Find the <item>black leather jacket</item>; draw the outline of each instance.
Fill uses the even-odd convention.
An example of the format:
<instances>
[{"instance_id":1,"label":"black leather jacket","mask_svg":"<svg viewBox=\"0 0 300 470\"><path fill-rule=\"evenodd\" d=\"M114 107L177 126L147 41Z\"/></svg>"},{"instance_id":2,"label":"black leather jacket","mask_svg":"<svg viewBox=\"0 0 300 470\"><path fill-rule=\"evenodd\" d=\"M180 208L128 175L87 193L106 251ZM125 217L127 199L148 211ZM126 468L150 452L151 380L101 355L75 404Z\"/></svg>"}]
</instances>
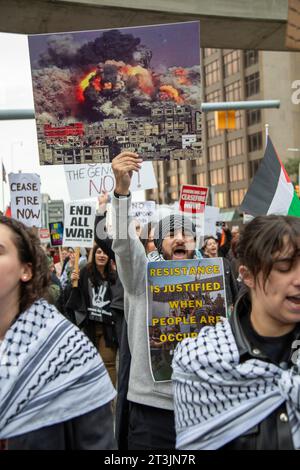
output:
<instances>
[{"instance_id":1,"label":"black leather jacket","mask_svg":"<svg viewBox=\"0 0 300 470\"><path fill-rule=\"evenodd\" d=\"M46 427L9 439L7 443L8 450L114 450L117 448L113 430L113 420L110 402L97 409L83 415L62 423L59 423Z\"/></svg>"},{"instance_id":2,"label":"black leather jacket","mask_svg":"<svg viewBox=\"0 0 300 470\"><path fill-rule=\"evenodd\" d=\"M287 411L284 403L279 408L274 411L265 419L242 435L222 447L222 450L294 450ZM240 356L240 361L243 362L251 358L258 358L266 362L272 362L268 357L255 346L255 344L250 344L243 329L241 321L242 315L250 315L251 305L245 295L239 299L236 305L235 310L231 317L230 322L233 333L236 341ZM291 350L290 356L287 362L283 362L276 364L285 369L289 368L292 365L290 360L293 350ZM300 338L300 328L296 327L293 340Z\"/></svg>"}]
</instances>

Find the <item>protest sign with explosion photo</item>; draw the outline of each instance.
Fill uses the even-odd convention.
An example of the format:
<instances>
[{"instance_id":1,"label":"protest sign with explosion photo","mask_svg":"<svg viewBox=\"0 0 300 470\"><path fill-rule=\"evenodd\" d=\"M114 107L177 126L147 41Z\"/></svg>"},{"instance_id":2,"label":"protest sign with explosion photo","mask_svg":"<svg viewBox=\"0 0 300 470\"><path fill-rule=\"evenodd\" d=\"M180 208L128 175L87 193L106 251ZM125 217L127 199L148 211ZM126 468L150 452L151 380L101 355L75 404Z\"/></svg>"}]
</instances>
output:
<instances>
[{"instance_id":1,"label":"protest sign with explosion photo","mask_svg":"<svg viewBox=\"0 0 300 470\"><path fill-rule=\"evenodd\" d=\"M199 22L187 22L174 24L104 30L38 35L29 36L29 44L40 161L41 165L48 165L110 162L122 150L138 152L144 160L154 160L193 159L201 156L200 57Z\"/></svg>"}]
</instances>

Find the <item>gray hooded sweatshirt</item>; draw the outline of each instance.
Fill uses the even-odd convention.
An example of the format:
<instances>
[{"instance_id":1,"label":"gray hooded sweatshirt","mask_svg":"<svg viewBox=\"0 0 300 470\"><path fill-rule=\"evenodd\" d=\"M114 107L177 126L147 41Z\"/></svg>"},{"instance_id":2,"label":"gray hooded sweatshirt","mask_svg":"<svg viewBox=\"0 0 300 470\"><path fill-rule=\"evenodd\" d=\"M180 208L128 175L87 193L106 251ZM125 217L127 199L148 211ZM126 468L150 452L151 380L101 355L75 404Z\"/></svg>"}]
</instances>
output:
<instances>
[{"instance_id":1,"label":"gray hooded sweatshirt","mask_svg":"<svg viewBox=\"0 0 300 470\"><path fill-rule=\"evenodd\" d=\"M133 218L127 216L132 201L130 196L117 198L113 195L112 202L115 213L113 218L114 240L112 247L115 253L118 273L124 288L124 308L128 331L128 339L131 356L131 362L128 395L128 400L136 403L168 410L173 410L173 400L171 382L154 382L150 370L147 331L147 310L146 281L147 259L144 247L138 237L127 236L128 227Z\"/></svg>"}]
</instances>

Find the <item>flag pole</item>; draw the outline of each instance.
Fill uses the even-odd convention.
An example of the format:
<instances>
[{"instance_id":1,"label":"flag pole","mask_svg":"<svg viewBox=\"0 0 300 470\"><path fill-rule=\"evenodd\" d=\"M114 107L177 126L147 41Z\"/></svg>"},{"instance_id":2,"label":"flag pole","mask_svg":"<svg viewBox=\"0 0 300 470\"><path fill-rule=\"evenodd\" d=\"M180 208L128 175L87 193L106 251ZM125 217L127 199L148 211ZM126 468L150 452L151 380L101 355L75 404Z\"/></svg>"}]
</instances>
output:
<instances>
[{"instance_id":1,"label":"flag pole","mask_svg":"<svg viewBox=\"0 0 300 470\"><path fill-rule=\"evenodd\" d=\"M5 210L4 192L4 184L3 165L3 161L1 156L0 158L0 168L1 186L1 204L3 215Z\"/></svg>"},{"instance_id":2,"label":"flag pole","mask_svg":"<svg viewBox=\"0 0 300 470\"><path fill-rule=\"evenodd\" d=\"M266 139L265 147L267 147L268 140L269 134L269 124L265 124L265 141Z\"/></svg>"}]
</instances>

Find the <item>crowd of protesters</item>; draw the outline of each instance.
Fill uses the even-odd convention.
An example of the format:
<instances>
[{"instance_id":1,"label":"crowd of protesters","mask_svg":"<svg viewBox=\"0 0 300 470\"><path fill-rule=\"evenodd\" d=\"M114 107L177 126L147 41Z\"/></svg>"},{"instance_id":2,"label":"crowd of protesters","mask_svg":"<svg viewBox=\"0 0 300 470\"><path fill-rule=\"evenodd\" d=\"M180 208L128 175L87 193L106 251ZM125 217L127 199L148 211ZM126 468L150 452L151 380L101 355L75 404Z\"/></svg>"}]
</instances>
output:
<instances>
[{"instance_id":1,"label":"crowd of protesters","mask_svg":"<svg viewBox=\"0 0 300 470\"><path fill-rule=\"evenodd\" d=\"M139 171L142 161L136 153L124 152L113 159L112 166L116 182L112 200L114 215L112 238L101 228L105 222L107 198L103 197L96 217L94 247L90 250L82 250L77 271L74 249L62 247L59 251L48 247L44 251L35 233L19 222L0 215L0 442L3 449L109 449L132 450L181 449L300 449L300 402L299 357L293 348L300 336L300 220L294 217L282 216L261 216L248 223L239 234L238 226L231 230L225 225L215 236L206 236L201 247L197 246L195 224L184 214L173 213L138 230L130 214L131 196L129 188L133 171ZM223 258L226 297L231 314L215 325L202 328L196 338L184 339L174 351L172 381L154 382L149 364L146 281L147 262L152 261L201 259L217 257ZM152 342L159 342L153 331Z\"/></svg>"}]
</instances>

